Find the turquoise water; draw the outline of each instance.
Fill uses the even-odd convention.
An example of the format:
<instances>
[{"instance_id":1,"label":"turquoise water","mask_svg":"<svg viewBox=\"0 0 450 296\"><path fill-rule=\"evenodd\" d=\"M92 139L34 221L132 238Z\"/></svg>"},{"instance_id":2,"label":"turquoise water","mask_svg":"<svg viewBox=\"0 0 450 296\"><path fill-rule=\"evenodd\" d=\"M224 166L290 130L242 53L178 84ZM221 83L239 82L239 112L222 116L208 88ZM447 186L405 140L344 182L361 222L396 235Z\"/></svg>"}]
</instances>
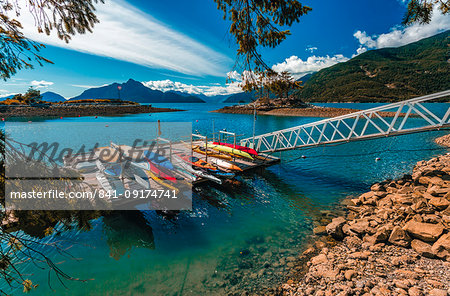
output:
<instances>
[{"instance_id":1,"label":"turquoise water","mask_svg":"<svg viewBox=\"0 0 450 296\"><path fill-rule=\"evenodd\" d=\"M205 186L193 195L193 212L182 212L174 219L169 220L152 212L137 212L119 213L92 221L93 229L87 232L77 231L67 231L57 236L46 237L44 241L62 243L76 260L61 256L53 248L42 248L62 270L74 277L89 280L85 282L66 281L67 289L53 277L49 288L48 273L37 268L32 264L22 264L21 269L39 287L30 294L35 295L222 295L227 293L273 286L281 282L287 273L288 267L283 258L295 256L303 250L316 222L323 218L327 210L334 209L344 197L364 192L374 182L397 177L409 172L417 161L447 152L434 144L433 138L446 134L445 130L352 143L342 145L281 153L282 162L263 171L238 177L242 184L232 188ZM178 105L174 107L188 110L183 112L129 115L120 117L78 118L57 119L53 122L144 122L167 121L192 122L192 129L202 134L212 133L213 122L217 132L220 127L243 136L252 136L252 115L209 113L223 105L197 104ZM256 134L272 131L318 120L314 118L259 116L256 125ZM445 112L449 104L431 104L430 108L438 112ZM349 108L366 108L374 104L344 105ZM65 134L57 134L63 139ZM376 156L382 160L375 162Z\"/></svg>"}]
</instances>

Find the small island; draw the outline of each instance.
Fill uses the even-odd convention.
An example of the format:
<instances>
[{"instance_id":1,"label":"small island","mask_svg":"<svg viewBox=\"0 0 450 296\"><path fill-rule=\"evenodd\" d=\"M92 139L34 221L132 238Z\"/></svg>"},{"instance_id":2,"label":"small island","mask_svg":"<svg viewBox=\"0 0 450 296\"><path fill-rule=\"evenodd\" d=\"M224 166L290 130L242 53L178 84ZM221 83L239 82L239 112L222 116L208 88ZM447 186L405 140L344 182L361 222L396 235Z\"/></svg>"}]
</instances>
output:
<instances>
[{"instance_id":1,"label":"small island","mask_svg":"<svg viewBox=\"0 0 450 296\"><path fill-rule=\"evenodd\" d=\"M345 115L359 111L358 109L342 108L324 107L313 105L291 97L287 98L280 98L276 99L260 98L251 103L240 105L226 106L220 109L212 111L211 112L221 113L242 114L252 114L256 111L257 115L291 116L310 117L325 117L327 118ZM395 116L395 112L382 112L383 116L391 117Z\"/></svg>"},{"instance_id":2,"label":"small island","mask_svg":"<svg viewBox=\"0 0 450 296\"><path fill-rule=\"evenodd\" d=\"M135 102L116 99L90 99L72 100L52 102L43 100L39 91L31 88L24 94L18 94L13 97L0 102L0 115L3 119L9 117L30 117L34 116L55 117L108 116L127 114L152 113L184 111L179 109L167 108L156 108L151 105L142 105Z\"/></svg>"}]
</instances>

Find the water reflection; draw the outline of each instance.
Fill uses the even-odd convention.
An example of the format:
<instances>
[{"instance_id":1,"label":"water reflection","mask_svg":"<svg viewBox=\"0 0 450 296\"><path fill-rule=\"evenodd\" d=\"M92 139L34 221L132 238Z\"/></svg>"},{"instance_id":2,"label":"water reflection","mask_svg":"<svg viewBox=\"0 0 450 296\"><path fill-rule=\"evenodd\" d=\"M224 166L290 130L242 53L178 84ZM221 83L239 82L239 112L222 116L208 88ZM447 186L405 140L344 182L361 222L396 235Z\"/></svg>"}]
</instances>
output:
<instances>
[{"instance_id":1,"label":"water reflection","mask_svg":"<svg viewBox=\"0 0 450 296\"><path fill-rule=\"evenodd\" d=\"M115 211L103 218L103 230L106 237L106 242L110 250L110 256L115 259L118 260L134 248L140 248L155 249L154 238L152 228L147 222L140 211Z\"/></svg>"}]
</instances>

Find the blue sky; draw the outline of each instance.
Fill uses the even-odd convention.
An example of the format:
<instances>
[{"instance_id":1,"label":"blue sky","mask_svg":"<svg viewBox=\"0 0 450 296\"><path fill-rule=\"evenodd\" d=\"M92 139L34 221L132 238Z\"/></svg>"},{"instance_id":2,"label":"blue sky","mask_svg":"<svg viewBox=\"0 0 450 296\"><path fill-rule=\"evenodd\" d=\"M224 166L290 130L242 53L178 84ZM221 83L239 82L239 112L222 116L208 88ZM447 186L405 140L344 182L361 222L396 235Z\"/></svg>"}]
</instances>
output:
<instances>
[{"instance_id":1,"label":"blue sky","mask_svg":"<svg viewBox=\"0 0 450 296\"><path fill-rule=\"evenodd\" d=\"M31 85L43 91L55 91L68 98L77 95L87 88L126 80L132 78L142 82L149 87L164 90L178 90L209 95L233 93L240 91L237 83L225 85L227 72L233 69L236 46L228 33L229 23L222 20L222 12L218 11L213 0L184 1L180 0L152 1L124 0L106 0L104 5L98 4L98 15L100 22L94 29L94 33L77 36L67 45L53 36L39 35L25 9L20 19L24 26L25 35L48 46L41 54L53 61L54 65L37 66L32 70L22 70L11 79L0 83L0 96L24 91ZM288 70L297 77L346 60L359 53L372 49L403 45L435 34L450 28L450 17L445 17L436 12L431 23L425 26L415 25L407 28L399 27L406 7L402 0L361 0L357 1L309 0L302 3L314 9L291 28L292 35L277 48L262 50L265 61L277 71Z\"/></svg>"}]
</instances>

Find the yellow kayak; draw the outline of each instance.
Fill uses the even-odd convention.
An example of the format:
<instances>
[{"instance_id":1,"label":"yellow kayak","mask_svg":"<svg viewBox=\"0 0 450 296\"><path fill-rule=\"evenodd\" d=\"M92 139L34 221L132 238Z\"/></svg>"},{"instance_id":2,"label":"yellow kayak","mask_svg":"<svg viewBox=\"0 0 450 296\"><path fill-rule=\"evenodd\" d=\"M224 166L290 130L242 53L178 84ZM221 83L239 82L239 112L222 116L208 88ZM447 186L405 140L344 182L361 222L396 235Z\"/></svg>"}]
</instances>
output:
<instances>
[{"instance_id":1,"label":"yellow kayak","mask_svg":"<svg viewBox=\"0 0 450 296\"><path fill-rule=\"evenodd\" d=\"M202 148L199 146L193 146L192 150L195 152L212 157L218 158L231 161L232 159L233 158L229 155L222 154L218 154L214 152L210 151L205 150L207 149Z\"/></svg>"},{"instance_id":2,"label":"yellow kayak","mask_svg":"<svg viewBox=\"0 0 450 296\"><path fill-rule=\"evenodd\" d=\"M215 150L228 153L247 158L253 160L253 158L249 153L236 149L226 146L221 145L209 144L208 143L207 147Z\"/></svg>"},{"instance_id":3,"label":"yellow kayak","mask_svg":"<svg viewBox=\"0 0 450 296\"><path fill-rule=\"evenodd\" d=\"M163 181L163 179L162 179L157 176L152 172L147 170L144 170L144 171L148 177L154 180L154 181L167 188L173 190L177 193L179 192L178 188L175 187Z\"/></svg>"}]
</instances>

